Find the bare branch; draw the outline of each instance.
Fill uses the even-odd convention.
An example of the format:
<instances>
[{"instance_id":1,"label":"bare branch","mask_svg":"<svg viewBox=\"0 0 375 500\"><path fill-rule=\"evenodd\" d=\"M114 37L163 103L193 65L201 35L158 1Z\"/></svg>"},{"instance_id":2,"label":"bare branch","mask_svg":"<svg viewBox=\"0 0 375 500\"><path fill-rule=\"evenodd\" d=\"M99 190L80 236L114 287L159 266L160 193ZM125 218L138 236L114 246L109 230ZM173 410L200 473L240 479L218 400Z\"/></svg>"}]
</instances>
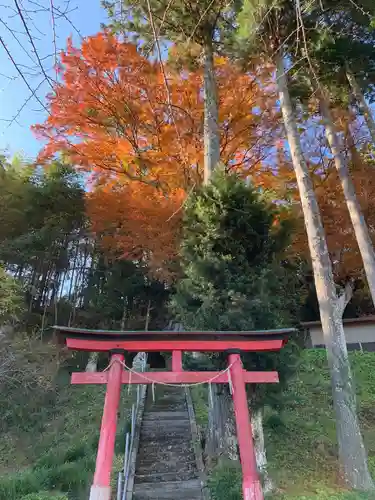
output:
<instances>
[{"instance_id":1,"label":"bare branch","mask_svg":"<svg viewBox=\"0 0 375 500\"><path fill-rule=\"evenodd\" d=\"M7 47L1 36L0 37L0 43L3 47L12 63L31 93L43 108L49 113L48 109L47 108L35 93L35 92L31 87L26 79L19 66L15 61L13 57Z\"/></svg>"},{"instance_id":2,"label":"bare branch","mask_svg":"<svg viewBox=\"0 0 375 500\"><path fill-rule=\"evenodd\" d=\"M35 55L38 61L38 63L43 75L46 79L53 90L53 82L52 80L46 73L40 58L32 37L27 25L24 17L17 0L14 0L17 10L27 34Z\"/></svg>"},{"instance_id":3,"label":"bare branch","mask_svg":"<svg viewBox=\"0 0 375 500\"><path fill-rule=\"evenodd\" d=\"M58 78L57 67L57 57L56 38L56 30L54 13L54 9L53 0L50 0L50 8L52 27L53 37L54 57L54 62L55 70L56 82Z\"/></svg>"}]
</instances>

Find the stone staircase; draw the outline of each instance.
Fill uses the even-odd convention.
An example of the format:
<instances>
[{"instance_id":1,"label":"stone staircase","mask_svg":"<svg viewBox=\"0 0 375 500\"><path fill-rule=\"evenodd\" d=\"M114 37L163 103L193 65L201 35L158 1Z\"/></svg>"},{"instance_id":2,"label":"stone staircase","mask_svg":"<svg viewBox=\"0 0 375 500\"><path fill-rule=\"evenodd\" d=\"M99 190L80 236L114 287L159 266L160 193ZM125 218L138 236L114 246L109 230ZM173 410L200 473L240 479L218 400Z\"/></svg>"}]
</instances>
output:
<instances>
[{"instance_id":1,"label":"stone staircase","mask_svg":"<svg viewBox=\"0 0 375 500\"><path fill-rule=\"evenodd\" d=\"M133 500L203 500L202 483L198 473L192 441L191 429L185 393L185 389L180 387L155 386L155 403L153 400L151 386L148 390L141 429L139 446L136 463L133 496Z\"/></svg>"}]
</instances>

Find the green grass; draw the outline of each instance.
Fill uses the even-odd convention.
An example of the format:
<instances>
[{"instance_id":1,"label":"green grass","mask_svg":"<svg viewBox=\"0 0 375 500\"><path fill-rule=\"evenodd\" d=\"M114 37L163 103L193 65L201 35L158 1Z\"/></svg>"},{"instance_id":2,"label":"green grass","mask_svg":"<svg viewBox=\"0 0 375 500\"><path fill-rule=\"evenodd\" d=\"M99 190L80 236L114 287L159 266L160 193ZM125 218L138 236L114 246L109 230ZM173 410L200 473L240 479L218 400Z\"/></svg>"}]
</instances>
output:
<instances>
[{"instance_id":1,"label":"green grass","mask_svg":"<svg viewBox=\"0 0 375 500\"><path fill-rule=\"evenodd\" d=\"M70 386L69 375L66 368L60 371L53 393L47 392L44 404L36 410L32 404L32 392L29 401L24 402L25 406L32 408L31 420L24 419L21 428L17 419L1 437L0 444L0 500L87 500L87 495L93 472L105 390L103 386ZM289 384L287 406L281 415L267 410L265 417L265 432L269 469L278 492L270 498L274 500L370 500L370 496L342 491L338 485L337 449L332 407L330 384L324 350L310 350L303 353L304 358L297 377ZM351 353L350 358L355 377L358 396L358 408L372 472L375 477L375 353ZM211 474L210 483L213 500L241 500L238 465L222 464ZM127 390L123 389L113 480L115 484L116 473L121 467L124 441L123 436L127 423L130 404ZM207 387L195 387L192 392L198 424L203 430L207 424Z\"/></svg>"},{"instance_id":2,"label":"green grass","mask_svg":"<svg viewBox=\"0 0 375 500\"><path fill-rule=\"evenodd\" d=\"M62 369L56 382L55 395L40 411L37 423L31 418L29 429L25 420L23 424L24 431L20 431L18 425L9 428L0 443L0 500L87 500L95 464L96 452L104 400L105 386L70 386L67 369ZM114 476L121 467L124 442L124 429L127 424L130 406L128 392L124 389L122 393L121 408L116 445L116 454Z\"/></svg>"},{"instance_id":3,"label":"green grass","mask_svg":"<svg viewBox=\"0 0 375 500\"><path fill-rule=\"evenodd\" d=\"M355 500L375 498L375 493L370 496L344 491L339 485L337 455L337 446L329 375L324 350L306 350L303 354L303 359L298 375L289 385L287 398L288 404L281 415L269 410L265 412L265 434L269 471L277 488L277 494L272 496L272 500ZM375 353L364 353L356 352L350 354L351 365L355 378L358 401L358 409L362 430L369 456L369 466L375 479ZM236 499L232 484L235 474L228 472L228 464L220 466L212 475L211 490L219 493L213 495L213 500ZM230 478L230 492L220 498L220 492L225 490L220 480L221 475L226 478ZM203 414L202 407L205 401L199 400L197 414ZM194 399L195 405L199 399L196 392ZM241 488L237 484L237 496Z\"/></svg>"},{"instance_id":4,"label":"green grass","mask_svg":"<svg viewBox=\"0 0 375 500\"><path fill-rule=\"evenodd\" d=\"M199 428L203 431L206 427L208 423L208 408L207 404L208 394L208 390L207 386L203 385L196 385L191 388L191 395L194 406L194 410L195 414L196 422Z\"/></svg>"}]
</instances>

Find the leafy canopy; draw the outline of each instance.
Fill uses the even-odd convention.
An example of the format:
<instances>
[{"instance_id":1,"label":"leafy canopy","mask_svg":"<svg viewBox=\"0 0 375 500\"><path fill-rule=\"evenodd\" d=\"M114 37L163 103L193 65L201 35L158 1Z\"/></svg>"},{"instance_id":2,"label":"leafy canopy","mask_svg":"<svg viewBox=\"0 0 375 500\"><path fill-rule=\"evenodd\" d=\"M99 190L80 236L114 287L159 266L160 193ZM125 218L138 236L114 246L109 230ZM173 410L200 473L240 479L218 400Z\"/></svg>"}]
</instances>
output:
<instances>
[{"instance_id":1,"label":"leafy canopy","mask_svg":"<svg viewBox=\"0 0 375 500\"><path fill-rule=\"evenodd\" d=\"M226 175L221 169L214 173L211 184L197 190L187 201L183 225L183 238L181 250L182 265L185 276L177 285L177 290L171 301L171 310L186 329L221 330L244 330L267 329L292 325L298 305L297 283L292 265L286 261L284 252L288 245L292 224L286 209L271 202L266 195L249 186L235 175ZM281 353L260 355L253 353L244 355L245 366L255 369L276 369L280 370L281 384L273 391L260 386L253 394L253 400L264 401L264 394L268 394L268 402L280 404L276 396L283 387L287 378L294 369L296 358L294 354L295 347L293 343ZM222 357L216 358L215 363L222 364Z\"/></svg>"}]
</instances>

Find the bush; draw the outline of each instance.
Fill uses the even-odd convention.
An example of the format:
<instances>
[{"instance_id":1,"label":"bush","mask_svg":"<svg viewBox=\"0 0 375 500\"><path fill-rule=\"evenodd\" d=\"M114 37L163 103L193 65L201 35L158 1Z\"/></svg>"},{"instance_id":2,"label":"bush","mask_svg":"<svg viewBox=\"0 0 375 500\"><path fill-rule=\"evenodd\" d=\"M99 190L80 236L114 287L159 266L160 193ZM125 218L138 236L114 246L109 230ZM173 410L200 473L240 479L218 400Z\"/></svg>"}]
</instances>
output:
<instances>
[{"instance_id":1,"label":"bush","mask_svg":"<svg viewBox=\"0 0 375 500\"><path fill-rule=\"evenodd\" d=\"M0 264L0 323L1 327L5 323L13 322L17 320L22 313L24 309L23 291L20 282L15 279L6 272L4 268Z\"/></svg>"},{"instance_id":2,"label":"bush","mask_svg":"<svg viewBox=\"0 0 375 500\"><path fill-rule=\"evenodd\" d=\"M29 494L38 492L46 488L48 481L48 470L44 469L37 470L29 470L19 473L16 475L11 475L0 479L0 500L18 500Z\"/></svg>"},{"instance_id":3,"label":"bush","mask_svg":"<svg viewBox=\"0 0 375 500\"><path fill-rule=\"evenodd\" d=\"M48 484L50 488L57 489L66 492L73 492L77 493L86 489L89 483L89 480L92 474L92 469L95 463L91 458L87 460L83 460L76 462L65 463L55 468L50 469L48 475Z\"/></svg>"},{"instance_id":4,"label":"bush","mask_svg":"<svg viewBox=\"0 0 375 500\"><path fill-rule=\"evenodd\" d=\"M40 339L22 334L18 334L10 338L4 337L0 339L0 405L2 412L0 431L6 432L10 426L15 425L21 430L29 430L34 423L41 421L40 414L55 401L55 389L54 382L59 366L59 350L54 344L42 342Z\"/></svg>"},{"instance_id":5,"label":"bush","mask_svg":"<svg viewBox=\"0 0 375 500\"><path fill-rule=\"evenodd\" d=\"M334 492L331 490L322 490L313 495L277 495L269 497L268 496L269 500L373 500L374 496L374 493L346 492Z\"/></svg>"},{"instance_id":6,"label":"bush","mask_svg":"<svg viewBox=\"0 0 375 500\"><path fill-rule=\"evenodd\" d=\"M54 493L46 491L41 491L41 492L29 494L21 498L21 500L68 500L68 497L62 493Z\"/></svg>"},{"instance_id":7,"label":"bush","mask_svg":"<svg viewBox=\"0 0 375 500\"><path fill-rule=\"evenodd\" d=\"M241 483L241 470L238 463L225 462L218 465L213 471L209 479L208 484L211 494L211 500L242 500Z\"/></svg>"}]
</instances>

